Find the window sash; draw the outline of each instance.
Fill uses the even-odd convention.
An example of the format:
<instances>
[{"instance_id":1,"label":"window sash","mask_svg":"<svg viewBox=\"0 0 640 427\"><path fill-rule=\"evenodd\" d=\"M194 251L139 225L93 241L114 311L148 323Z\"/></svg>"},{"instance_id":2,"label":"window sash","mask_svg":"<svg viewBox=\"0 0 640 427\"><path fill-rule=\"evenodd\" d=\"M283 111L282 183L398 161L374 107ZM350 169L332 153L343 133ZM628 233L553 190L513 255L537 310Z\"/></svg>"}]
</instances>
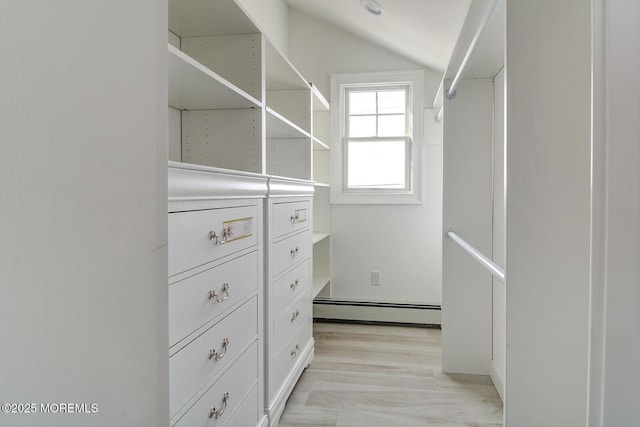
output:
<instances>
[{"instance_id":1,"label":"window sash","mask_svg":"<svg viewBox=\"0 0 640 427\"><path fill-rule=\"evenodd\" d=\"M354 193L369 193L373 191L383 193L396 193L400 191L410 191L412 188L412 154L413 150L411 137L406 136L398 137L347 137L343 138L342 148L343 166L343 177L342 188L343 192ZM395 142L400 140L404 142L404 186L400 187L382 187L374 185L352 187L349 182L349 150L351 142Z\"/></svg>"},{"instance_id":2,"label":"window sash","mask_svg":"<svg viewBox=\"0 0 640 427\"><path fill-rule=\"evenodd\" d=\"M351 133L350 124L350 117L375 117L375 134L370 137L379 137L380 130L379 117L399 116L404 115L404 133L400 135L385 135L395 137L395 136L402 137L410 135L411 103L411 93L412 89L411 84L403 83L394 84L358 84L348 85L344 87L344 109L343 113L344 121L344 133L343 137L350 137ZM380 113L379 106L378 93L383 92L400 91L404 91L404 111L401 113ZM375 113L359 113L351 114L350 95L353 92L372 92L376 94L375 101Z\"/></svg>"}]
</instances>

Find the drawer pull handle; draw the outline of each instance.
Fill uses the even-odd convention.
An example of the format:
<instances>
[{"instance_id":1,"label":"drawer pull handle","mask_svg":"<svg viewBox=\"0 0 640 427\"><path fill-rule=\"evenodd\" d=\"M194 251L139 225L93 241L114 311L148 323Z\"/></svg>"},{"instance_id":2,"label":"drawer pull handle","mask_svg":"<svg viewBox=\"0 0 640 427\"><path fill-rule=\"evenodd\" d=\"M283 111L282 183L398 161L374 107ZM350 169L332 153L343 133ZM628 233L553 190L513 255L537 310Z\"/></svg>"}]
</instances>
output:
<instances>
[{"instance_id":1,"label":"drawer pull handle","mask_svg":"<svg viewBox=\"0 0 640 427\"><path fill-rule=\"evenodd\" d=\"M290 289L296 289L299 285L299 279L296 279L295 281L291 283L290 287L292 288Z\"/></svg>"},{"instance_id":2,"label":"drawer pull handle","mask_svg":"<svg viewBox=\"0 0 640 427\"><path fill-rule=\"evenodd\" d=\"M300 314L298 309L297 309L292 313L291 322L292 322L296 320L296 319L299 315Z\"/></svg>"},{"instance_id":3,"label":"drawer pull handle","mask_svg":"<svg viewBox=\"0 0 640 427\"><path fill-rule=\"evenodd\" d=\"M228 283L224 283L221 292L225 294L225 296L221 299L220 300L220 295L215 292L215 290L210 290L209 293L209 299L211 300L215 299L218 303L221 303L228 299L229 295L229 289L230 287Z\"/></svg>"},{"instance_id":4,"label":"drawer pull handle","mask_svg":"<svg viewBox=\"0 0 640 427\"><path fill-rule=\"evenodd\" d=\"M209 351L209 359L213 359L216 361L218 361L222 359L226 353L229 343L229 339L225 337L223 340L222 345L223 351L222 353L218 353L215 349L211 348Z\"/></svg>"},{"instance_id":5,"label":"drawer pull handle","mask_svg":"<svg viewBox=\"0 0 640 427\"><path fill-rule=\"evenodd\" d=\"M290 218L291 222L295 224L296 223L300 222L300 215L297 211L295 214L290 216Z\"/></svg>"},{"instance_id":6,"label":"drawer pull handle","mask_svg":"<svg viewBox=\"0 0 640 427\"><path fill-rule=\"evenodd\" d=\"M222 231L222 236L218 235L215 231L209 231L208 236L209 240L213 242L217 245L222 245L228 242L228 238L232 235L231 227L224 227Z\"/></svg>"},{"instance_id":7,"label":"drawer pull handle","mask_svg":"<svg viewBox=\"0 0 640 427\"><path fill-rule=\"evenodd\" d=\"M299 247L296 246L296 247L290 250L290 255L294 257L298 255L299 251Z\"/></svg>"},{"instance_id":8,"label":"drawer pull handle","mask_svg":"<svg viewBox=\"0 0 640 427\"><path fill-rule=\"evenodd\" d=\"M223 407L219 410L216 409L216 407L212 407L210 410L209 414L209 418L213 418L215 417L217 419L221 417L224 413L225 409L226 409L229 398L229 393L225 391L223 399Z\"/></svg>"},{"instance_id":9,"label":"drawer pull handle","mask_svg":"<svg viewBox=\"0 0 640 427\"><path fill-rule=\"evenodd\" d=\"M298 356L300 355L301 351L301 350L298 344L297 343L295 347L291 352L291 356L299 357Z\"/></svg>"}]
</instances>

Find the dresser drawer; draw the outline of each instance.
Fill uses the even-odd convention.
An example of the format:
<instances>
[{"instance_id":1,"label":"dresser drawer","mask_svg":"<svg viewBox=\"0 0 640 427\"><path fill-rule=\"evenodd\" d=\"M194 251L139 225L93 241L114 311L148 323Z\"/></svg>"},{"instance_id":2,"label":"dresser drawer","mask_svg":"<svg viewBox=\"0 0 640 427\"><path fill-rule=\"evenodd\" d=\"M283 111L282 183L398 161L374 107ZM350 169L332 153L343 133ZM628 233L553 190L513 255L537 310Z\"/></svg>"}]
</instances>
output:
<instances>
[{"instance_id":1,"label":"dresser drawer","mask_svg":"<svg viewBox=\"0 0 640 427\"><path fill-rule=\"evenodd\" d=\"M200 399L173 425L181 427L219 427L226 423L245 395L257 383L258 377L258 345L255 341L252 346L238 359L220 379L210 387ZM224 410L217 419L212 413L215 407L216 412ZM225 404L225 395L229 396Z\"/></svg>"},{"instance_id":2,"label":"dresser drawer","mask_svg":"<svg viewBox=\"0 0 640 427\"><path fill-rule=\"evenodd\" d=\"M274 321L273 344L274 352L278 352L288 339L303 325L311 323L312 315L312 310L311 291L308 287L301 296L285 309L285 311Z\"/></svg>"},{"instance_id":3,"label":"dresser drawer","mask_svg":"<svg viewBox=\"0 0 640 427\"><path fill-rule=\"evenodd\" d=\"M301 293L304 289L308 287L310 274L309 260L307 259L274 283L273 288L272 311L274 316L276 316Z\"/></svg>"},{"instance_id":4,"label":"dresser drawer","mask_svg":"<svg viewBox=\"0 0 640 427\"><path fill-rule=\"evenodd\" d=\"M270 375L269 392L269 399L271 402L275 394L282 385L285 379L299 361L302 352L312 338L312 330L311 319L301 326L294 335L274 357L273 364L273 368Z\"/></svg>"},{"instance_id":5,"label":"dresser drawer","mask_svg":"<svg viewBox=\"0 0 640 427\"><path fill-rule=\"evenodd\" d=\"M258 322L257 315L257 298L254 298L234 311L194 341L179 351L170 358L170 413L172 417L205 385L228 365L229 361L235 358L243 348L256 338Z\"/></svg>"},{"instance_id":6,"label":"dresser drawer","mask_svg":"<svg viewBox=\"0 0 640 427\"><path fill-rule=\"evenodd\" d=\"M258 283L258 257L257 252L252 252L173 284L169 286L169 344L172 346L189 334L205 324L215 317L224 313L250 294L257 291Z\"/></svg>"},{"instance_id":7,"label":"dresser drawer","mask_svg":"<svg viewBox=\"0 0 640 427\"><path fill-rule=\"evenodd\" d=\"M169 277L176 274L257 244L258 224L258 209L256 204L250 206L172 213L168 215L168 235L169 249L168 263Z\"/></svg>"},{"instance_id":8,"label":"dresser drawer","mask_svg":"<svg viewBox=\"0 0 640 427\"><path fill-rule=\"evenodd\" d=\"M255 387L233 417L233 419L224 427L250 427L257 426L258 422L258 387Z\"/></svg>"},{"instance_id":9,"label":"dresser drawer","mask_svg":"<svg viewBox=\"0 0 640 427\"><path fill-rule=\"evenodd\" d=\"M273 213L272 217L274 237L278 237L282 235L309 227L310 218L309 201L301 201L297 202L292 202L274 203L273 208Z\"/></svg>"},{"instance_id":10,"label":"dresser drawer","mask_svg":"<svg viewBox=\"0 0 640 427\"><path fill-rule=\"evenodd\" d=\"M310 248L310 234L309 229L303 232L289 237L273 244L274 259L273 270L273 276L276 277L284 271L300 261L303 260L309 256Z\"/></svg>"}]
</instances>

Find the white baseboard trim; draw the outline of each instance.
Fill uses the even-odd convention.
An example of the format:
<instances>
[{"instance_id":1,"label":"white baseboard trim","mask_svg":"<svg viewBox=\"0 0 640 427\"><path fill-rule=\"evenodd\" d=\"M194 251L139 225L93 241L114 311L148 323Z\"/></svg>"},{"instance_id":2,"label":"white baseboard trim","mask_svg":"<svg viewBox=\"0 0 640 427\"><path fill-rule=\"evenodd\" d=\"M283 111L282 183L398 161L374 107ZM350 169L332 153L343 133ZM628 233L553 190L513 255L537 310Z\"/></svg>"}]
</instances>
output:
<instances>
[{"instance_id":1,"label":"white baseboard trim","mask_svg":"<svg viewBox=\"0 0 640 427\"><path fill-rule=\"evenodd\" d=\"M430 326L437 327L441 325L441 308L437 305L411 304L381 303L324 299L315 299L313 309L314 320L328 320L400 324L407 324L417 326Z\"/></svg>"},{"instance_id":2,"label":"white baseboard trim","mask_svg":"<svg viewBox=\"0 0 640 427\"><path fill-rule=\"evenodd\" d=\"M493 360L491 360L490 365L490 371L489 375L493 383L495 388L504 404L504 386L503 382L497 372Z\"/></svg>"}]
</instances>

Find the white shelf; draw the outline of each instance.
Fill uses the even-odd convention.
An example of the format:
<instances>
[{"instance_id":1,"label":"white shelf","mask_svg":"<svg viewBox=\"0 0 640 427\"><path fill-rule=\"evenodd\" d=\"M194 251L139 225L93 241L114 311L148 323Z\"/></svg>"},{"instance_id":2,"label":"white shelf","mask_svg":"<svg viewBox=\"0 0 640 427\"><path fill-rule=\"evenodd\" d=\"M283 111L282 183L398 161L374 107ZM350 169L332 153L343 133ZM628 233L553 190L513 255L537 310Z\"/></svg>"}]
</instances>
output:
<instances>
[{"instance_id":1,"label":"white shelf","mask_svg":"<svg viewBox=\"0 0 640 427\"><path fill-rule=\"evenodd\" d=\"M169 105L180 110L204 110L261 108L260 102L237 87L211 70L171 45L168 46Z\"/></svg>"},{"instance_id":2,"label":"white shelf","mask_svg":"<svg viewBox=\"0 0 640 427\"><path fill-rule=\"evenodd\" d=\"M330 277L314 277L313 281L312 292L312 298L315 299L322 290L328 285L330 281Z\"/></svg>"},{"instance_id":3,"label":"white shelf","mask_svg":"<svg viewBox=\"0 0 640 427\"><path fill-rule=\"evenodd\" d=\"M315 182L314 185L315 187L330 188L330 184L321 182Z\"/></svg>"},{"instance_id":4,"label":"white shelf","mask_svg":"<svg viewBox=\"0 0 640 427\"><path fill-rule=\"evenodd\" d=\"M314 150L330 150L330 147L326 144L317 138L315 137L313 137L314 146Z\"/></svg>"},{"instance_id":5,"label":"white shelf","mask_svg":"<svg viewBox=\"0 0 640 427\"><path fill-rule=\"evenodd\" d=\"M314 232L312 235L312 240L313 244L315 244L325 239L326 238L330 237L330 234L328 233L324 233Z\"/></svg>"},{"instance_id":6,"label":"white shelf","mask_svg":"<svg viewBox=\"0 0 640 427\"><path fill-rule=\"evenodd\" d=\"M313 111L327 112L330 111L330 104L322 94L312 82L310 85L312 90L313 98Z\"/></svg>"},{"instance_id":7,"label":"white shelf","mask_svg":"<svg viewBox=\"0 0 640 427\"><path fill-rule=\"evenodd\" d=\"M310 89L309 85L299 72L295 68L272 44L267 41L266 44L265 60L266 70L266 91L305 89Z\"/></svg>"},{"instance_id":8,"label":"white shelf","mask_svg":"<svg viewBox=\"0 0 640 427\"><path fill-rule=\"evenodd\" d=\"M169 0L168 17L168 26L169 30L181 37L192 37L259 33L257 26L251 21L234 0Z\"/></svg>"},{"instance_id":9,"label":"white shelf","mask_svg":"<svg viewBox=\"0 0 640 427\"><path fill-rule=\"evenodd\" d=\"M266 121L267 135L267 139L288 139L311 138L310 134L280 114L269 107L266 107L267 117Z\"/></svg>"}]
</instances>

